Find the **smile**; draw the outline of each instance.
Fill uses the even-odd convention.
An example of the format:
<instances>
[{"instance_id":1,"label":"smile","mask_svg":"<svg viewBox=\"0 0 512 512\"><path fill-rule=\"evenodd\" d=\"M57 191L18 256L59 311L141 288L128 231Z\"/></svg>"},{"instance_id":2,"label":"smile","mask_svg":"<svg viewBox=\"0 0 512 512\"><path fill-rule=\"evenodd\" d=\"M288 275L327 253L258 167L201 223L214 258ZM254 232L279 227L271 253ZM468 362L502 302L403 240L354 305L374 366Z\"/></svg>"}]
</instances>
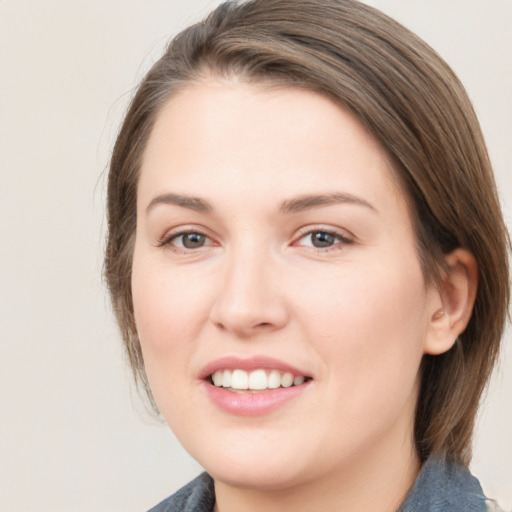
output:
<instances>
[{"instance_id":1,"label":"smile","mask_svg":"<svg viewBox=\"0 0 512 512\"><path fill-rule=\"evenodd\" d=\"M256 369L252 371L246 371L242 369L225 369L214 372L210 377L210 382L215 386L221 388L226 388L230 391L237 392L254 392L272 389L283 388L287 388L303 384L307 378L301 375L295 375L290 372L282 372L276 369L270 370L260 369Z\"/></svg>"},{"instance_id":2,"label":"smile","mask_svg":"<svg viewBox=\"0 0 512 512\"><path fill-rule=\"evenodd\" d=\"M217 359L209 363L200 371L198 375L202 390L213 404L222 411L231 415L240 416L259 416L271 413L298 399L302 396L309 396L313 382L313 376L298 368L278 359L261 355L256 355L251 357L228 356Z\"/></svg>"}]
</instances>

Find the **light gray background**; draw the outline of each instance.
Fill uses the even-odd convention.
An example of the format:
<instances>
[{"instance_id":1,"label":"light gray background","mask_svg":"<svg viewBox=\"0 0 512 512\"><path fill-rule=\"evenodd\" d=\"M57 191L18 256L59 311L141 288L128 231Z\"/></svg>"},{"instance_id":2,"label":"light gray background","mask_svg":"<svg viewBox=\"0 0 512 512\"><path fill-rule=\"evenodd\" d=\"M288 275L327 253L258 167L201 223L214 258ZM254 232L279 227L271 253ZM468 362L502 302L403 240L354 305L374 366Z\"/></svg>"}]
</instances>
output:
<instances>
[{"instance_id":1,"label":"light gray background","mask_svg":"<svg viewBox=\"0 0 512 512\"><path fill-rule=\"evenodd\" d=\"M0 510L8 512L110 511L141 512L198 474L200 467L185 454L166 426L152 422L134 391L101 281L104 186L102 176L119 122L135 84L159 54L168 36L208 11L217 1L195 0L114 0L102 2L91 0L0 0L0 250ZM512 0L376 0L370 2L416 31L444 56L466 84L482 123L494 165L509 226L512 216L511 142L512 126ZM500 371L496 374L478 425L473 471L479 476L487 492L512 509L512 353L509 334Z\"/></svg>"}]
</instances>

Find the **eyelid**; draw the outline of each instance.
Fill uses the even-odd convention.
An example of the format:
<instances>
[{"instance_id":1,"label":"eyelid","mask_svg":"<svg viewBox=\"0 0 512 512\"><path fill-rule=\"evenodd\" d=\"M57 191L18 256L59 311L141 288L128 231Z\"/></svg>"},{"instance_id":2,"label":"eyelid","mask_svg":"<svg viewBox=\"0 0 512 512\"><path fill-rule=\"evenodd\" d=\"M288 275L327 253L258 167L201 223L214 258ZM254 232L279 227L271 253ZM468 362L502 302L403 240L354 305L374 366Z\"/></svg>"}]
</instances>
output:
<instances>
[{"instance_id":1,"label":"eyelid","mask_svg":"<svg viewBox=\"0 0 512 512\"><path fill-rule=\"evenodd\" d=\"M298 239L307 234L314 232L324 232L332 234L344 239L349 240L355 241L356 237L351 232L346 229L335 227L331 225L319 224L313 224L304 226L298 229L293 239Z\"/></svg>"}]
</instances>

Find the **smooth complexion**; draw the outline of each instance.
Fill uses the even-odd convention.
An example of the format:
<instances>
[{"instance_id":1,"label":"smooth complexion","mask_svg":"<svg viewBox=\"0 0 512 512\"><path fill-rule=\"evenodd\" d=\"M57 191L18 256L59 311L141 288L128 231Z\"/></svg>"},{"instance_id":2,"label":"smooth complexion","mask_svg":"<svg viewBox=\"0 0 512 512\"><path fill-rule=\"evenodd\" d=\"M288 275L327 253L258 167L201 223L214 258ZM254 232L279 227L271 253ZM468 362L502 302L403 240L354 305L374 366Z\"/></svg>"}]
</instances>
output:
<instances>
[{"instance_id":1,"label":"smooth complexion","mask_svg":"<svg viewBox=\"0 0 512 512\"><path fill-rule=\"evenodd\" d=\"M474 290L468 277L476 272L463 250L449 256L454 277L446 292L425 285L418 257L408 206L384 151L352 115L317 93L296 89L281 89L212 80L186 87L172 98L159 115L144 155L138 187L138 215L132 282L135 317L148 377L159 408L182 444L216 480L216 509L222 512L264 510L339 510L395 511L420 469L413 439L414 410L418 391L418 370L423 354L447 351L466 323ZM284 389L236 392L211 385L210 373L235 368L270 371L291 368L307 379L283 400ZM269 408L266 392L282 398Z\"/></svg>"}]
</instances>

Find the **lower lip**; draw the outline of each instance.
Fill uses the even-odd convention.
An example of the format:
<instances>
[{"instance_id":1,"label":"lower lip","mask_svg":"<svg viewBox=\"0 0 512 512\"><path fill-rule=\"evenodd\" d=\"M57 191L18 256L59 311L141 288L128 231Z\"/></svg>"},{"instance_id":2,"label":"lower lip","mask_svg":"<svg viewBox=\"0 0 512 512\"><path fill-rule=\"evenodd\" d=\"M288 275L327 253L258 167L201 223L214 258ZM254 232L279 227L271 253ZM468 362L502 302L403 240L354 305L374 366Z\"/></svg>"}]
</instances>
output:
<instances>
[{"instance_id":1,"label":"lower lip","mask_svg":"<svg viewBox=\"0 0 512 512\"><path fill-rule=\"evenodd\" d=\"M224 411L232 414L246 416L256 416L266 414L275 410L297 397L309 386L309 381L301 385L284 388L280 388L256 392L236 392L230 391L225 388L217 387L206 381L203 381L203 387L209 397L215 405Z\"/></svg>"}]
</instances>

